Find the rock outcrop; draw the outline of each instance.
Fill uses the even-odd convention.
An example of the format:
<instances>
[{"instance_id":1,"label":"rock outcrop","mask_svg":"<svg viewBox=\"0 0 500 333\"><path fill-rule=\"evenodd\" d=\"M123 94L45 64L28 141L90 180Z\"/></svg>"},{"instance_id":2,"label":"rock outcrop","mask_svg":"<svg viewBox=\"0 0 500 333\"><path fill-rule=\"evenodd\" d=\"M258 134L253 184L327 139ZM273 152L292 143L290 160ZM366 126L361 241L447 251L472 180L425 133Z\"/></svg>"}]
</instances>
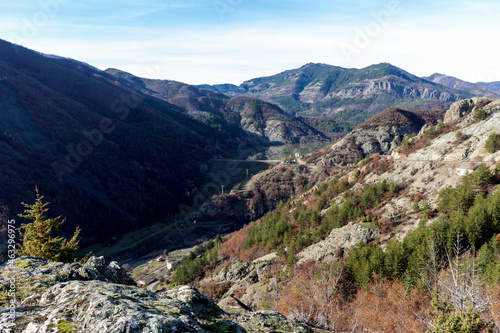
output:
<instances>
[{"instance_id":1,"label":"rock outcrop","mask_svg":"<svg viewBox=\"0 0 500 333\"><path fill-rule=\"evenodd\" d=\"M212 277L212 281L219 284L230 282L231 286L220 298L218 305L228 307L235 303L230 296L236 294L241 301L255 310L259 308L269 298L271 298L273 293L277 294L274 287L277 287L275 279L277 274L275 264L273 260L275 256L272 256L265 260L256 260L252 262L239 261L234 263L219 271L216 275Z\"/></svg>"},{"instance_id":2,"label":"rock outcrop","mask_svg":"<svg viewBox=\"0 0 500 333\"><path fill-rule=\"evenodd\" d=\"M93 257L84 265L76 263L66 264L33 257L22 257L0 266L0 332L7 332L86 332L149 332L312 332L309 328L287 319L279 313L261 311L253 313L235 314L228 314L223 311L209 298L199 293L197 289L189 286L181 286L171 289L155 292L151 292L135 286L133 281L114 261L107 266L103 257ZM16 304L14 308L8 308L12 301ZM12 297L12 287L16 296Z\"/></svg>"},{"instance_id":3,"label":"rock outcrop","mask_svg":"<svg viewBox=\"0 0 500 333\"><path fill-rule=\"evenodd\" d=\"M462 122L466 120L463 125L468 124L475 119L464 119L469 115L474 115L475 111L479 109L484 110L484 116L490 115L499 110L499 104L498 99L495 99L487 97L475 97L473 98L459 101L452 104L449 109L446 113L444 117L444 123L449 124L455 123Z\"/></svg>"},{"instance_id":4,"label":"rock outcrop","mask_svg":"<svg viewBox=\"0 0 500 333\"><path fill-rule=\"evenodd\" d=\"M319 261L336 257L338 253L346 253L348 249L360 243L361 242L366 244L368 242L375 239L378 234L377 230L370 229L359 223L352 223L340 228L334 229L326 239L310 246L306 248L297 255L299 259L298 263L300 264L310 260Z\"/></svg>"},{"instance_id":5,"label":"rock outcrop","mask_svg":"<svg viewBox=\"0 0 500 333\"><path fill-rule=\"evenodd\" d=\"M342 162L351 163L358 158L363 158L368 155L379 154L385 154L392 150L396 149L404 136L413 133L417 133L426 125L435 125L445 114L445 110L406 110L398 108L389 108L361 124L342 139L332 145L330 153L322 156L323 163L332 164Z\"/></svg>"}]
</instances>

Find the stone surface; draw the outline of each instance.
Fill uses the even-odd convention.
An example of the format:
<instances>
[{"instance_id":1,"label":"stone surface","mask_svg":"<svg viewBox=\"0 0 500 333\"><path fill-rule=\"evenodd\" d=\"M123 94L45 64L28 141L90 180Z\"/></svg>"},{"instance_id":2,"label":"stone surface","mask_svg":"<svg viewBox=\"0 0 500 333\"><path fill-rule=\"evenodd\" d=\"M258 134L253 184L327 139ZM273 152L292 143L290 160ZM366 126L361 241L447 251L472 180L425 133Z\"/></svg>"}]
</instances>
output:
<instances>
[{"instance_id":1,"label":"stone surface","mask_svg":"<svg viewBox=\"0 0 500 333\"><path fill-rule=\"evenodd\" d=\"M310 260L318 261L326 259L329 257L334 259L336 251L347 252L348 249L360 243L366 243L374 239L378 234L377 230L370 229L358 223L352 223L340 228L334 229L326 239L310 246L301 251L297 256L299 259L298 263L300 264Z\"/></svg>"},{"instance_id":2,"label":"stone surface","mask_svg":"<svg viewBox=\"0 0 500 333\"><path fill-rule=\"evenodd\" d=\"M189 286L181 286L171 289L155 292L151 292L135 286L133 282L116 263L106 264L103 257L93 257L84 265L75 263L65 264L33 257L22 257L0 267L0 332L13 332L34 333L57 332L104 332L108 333L121 332L139 333L184 332L310 332L309 328L288 319L276 312L262 312L238 314L226 314L209 298L199 293L197 289ZM7 291L9 287L8 281L16 281L16 290L15 319L11 315Z\"/></svg>"}]
</instances>

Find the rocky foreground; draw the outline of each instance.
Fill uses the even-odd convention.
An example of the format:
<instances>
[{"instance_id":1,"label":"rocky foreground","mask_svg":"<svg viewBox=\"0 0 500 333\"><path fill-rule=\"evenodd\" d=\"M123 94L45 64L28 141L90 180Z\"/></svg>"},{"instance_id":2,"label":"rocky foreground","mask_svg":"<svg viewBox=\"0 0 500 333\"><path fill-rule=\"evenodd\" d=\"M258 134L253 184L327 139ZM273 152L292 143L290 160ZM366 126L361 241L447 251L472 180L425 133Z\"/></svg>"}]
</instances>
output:
<instances>
[{"instance_id":1,"label":"rocky foreground","mask_svg":"<svg viewBox=\"0 0 500 333\"><path fill-rule=\"evenodd\" d=\"M115 261L107 265L103 257L91 257L86 264L73 263L67 264L31 257L22 257L0 266L0 332L173 332L311 332L310 328L289 320L277 312L264 311L229 314L220 308L209 298L199 293L195 288L188 286L180 286L172 289L153 292L137 287L134 282ZM13 298L15 292L15 316L9 307Z\"/></svg>"}]
</instances>

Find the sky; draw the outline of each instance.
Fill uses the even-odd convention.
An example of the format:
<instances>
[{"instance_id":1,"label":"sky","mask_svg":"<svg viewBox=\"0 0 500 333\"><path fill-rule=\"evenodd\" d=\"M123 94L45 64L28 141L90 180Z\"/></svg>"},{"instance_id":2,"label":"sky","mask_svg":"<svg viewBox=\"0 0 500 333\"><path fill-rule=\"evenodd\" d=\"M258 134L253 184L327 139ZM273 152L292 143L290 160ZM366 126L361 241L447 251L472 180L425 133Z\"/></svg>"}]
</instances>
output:
<instances>
[{"instance_id":1,"label":"sky","mask_svg":"<svg viewBox=\"0 0 500 333\"><path fill-rule=\"evenodd\" d=\"M437 72L473 82L484 81L500 81L500 67L498 63L500 51L500 2L496 0L475 1L455 0L426 0L420 1L398 0L198 0L25 0L0 2L0 38L46 53L73 58L90 64L100 69L117 68L142 77L174 80L192 84L240 83L253 78L272 75L310 63L322 63L349 68L361 68L383 62L388 62L418 76L427 76Z\"/></svg>"}]
</instances>

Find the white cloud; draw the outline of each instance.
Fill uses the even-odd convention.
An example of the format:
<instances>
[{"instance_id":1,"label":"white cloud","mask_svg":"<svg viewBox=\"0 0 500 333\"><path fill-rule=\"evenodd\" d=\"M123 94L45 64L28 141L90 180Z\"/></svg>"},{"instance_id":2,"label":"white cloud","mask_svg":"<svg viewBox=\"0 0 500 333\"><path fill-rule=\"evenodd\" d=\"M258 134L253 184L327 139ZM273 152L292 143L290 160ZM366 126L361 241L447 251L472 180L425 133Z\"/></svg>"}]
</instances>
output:
<instances>
[{"instance_id":1,"label":"white cloud","mask_svg":"<svg viewBox=\"0 0 500 333\"><path fill-rule=\"evenodd\" d=\"M94 25L66 25L59 21L49 28L78 32L82 30L102 31L103 39L78 34L70 38L65 35L50 34L43 31L34 38L26 40L24 45L46 53L51 53L74 58L101 68L115 67L142 76L177 80L193 84L230 82L236 84L255 77L275 74L284 70L298 67L308 62L319 62L346 67L362 67L381 62L389 62L419 76L440 72L470 81L487 81L500 80L500 70L497 65L497 57L500 47L493 37L500 35L500 28L494 15L488 15L499 6L487 1L478 2L462 1L446 13L416 14L408 4L402 3L403 13L391 16L390 23L371 36L367 46L361 47L349 60L345 57L340 46L344 43L354 45L356 34L375 22L373 15L367 14L364 22L340 23L336 21L295 25L269 22L255 22L251 24L217 26L201 30L194 27L190 30L161 28L155 29L121 26L110 27ZM180 2L152 0L152 4L168 6L178 6ZM0 27L7 27L3 21Z\"/></svg>"}]
</instances>

